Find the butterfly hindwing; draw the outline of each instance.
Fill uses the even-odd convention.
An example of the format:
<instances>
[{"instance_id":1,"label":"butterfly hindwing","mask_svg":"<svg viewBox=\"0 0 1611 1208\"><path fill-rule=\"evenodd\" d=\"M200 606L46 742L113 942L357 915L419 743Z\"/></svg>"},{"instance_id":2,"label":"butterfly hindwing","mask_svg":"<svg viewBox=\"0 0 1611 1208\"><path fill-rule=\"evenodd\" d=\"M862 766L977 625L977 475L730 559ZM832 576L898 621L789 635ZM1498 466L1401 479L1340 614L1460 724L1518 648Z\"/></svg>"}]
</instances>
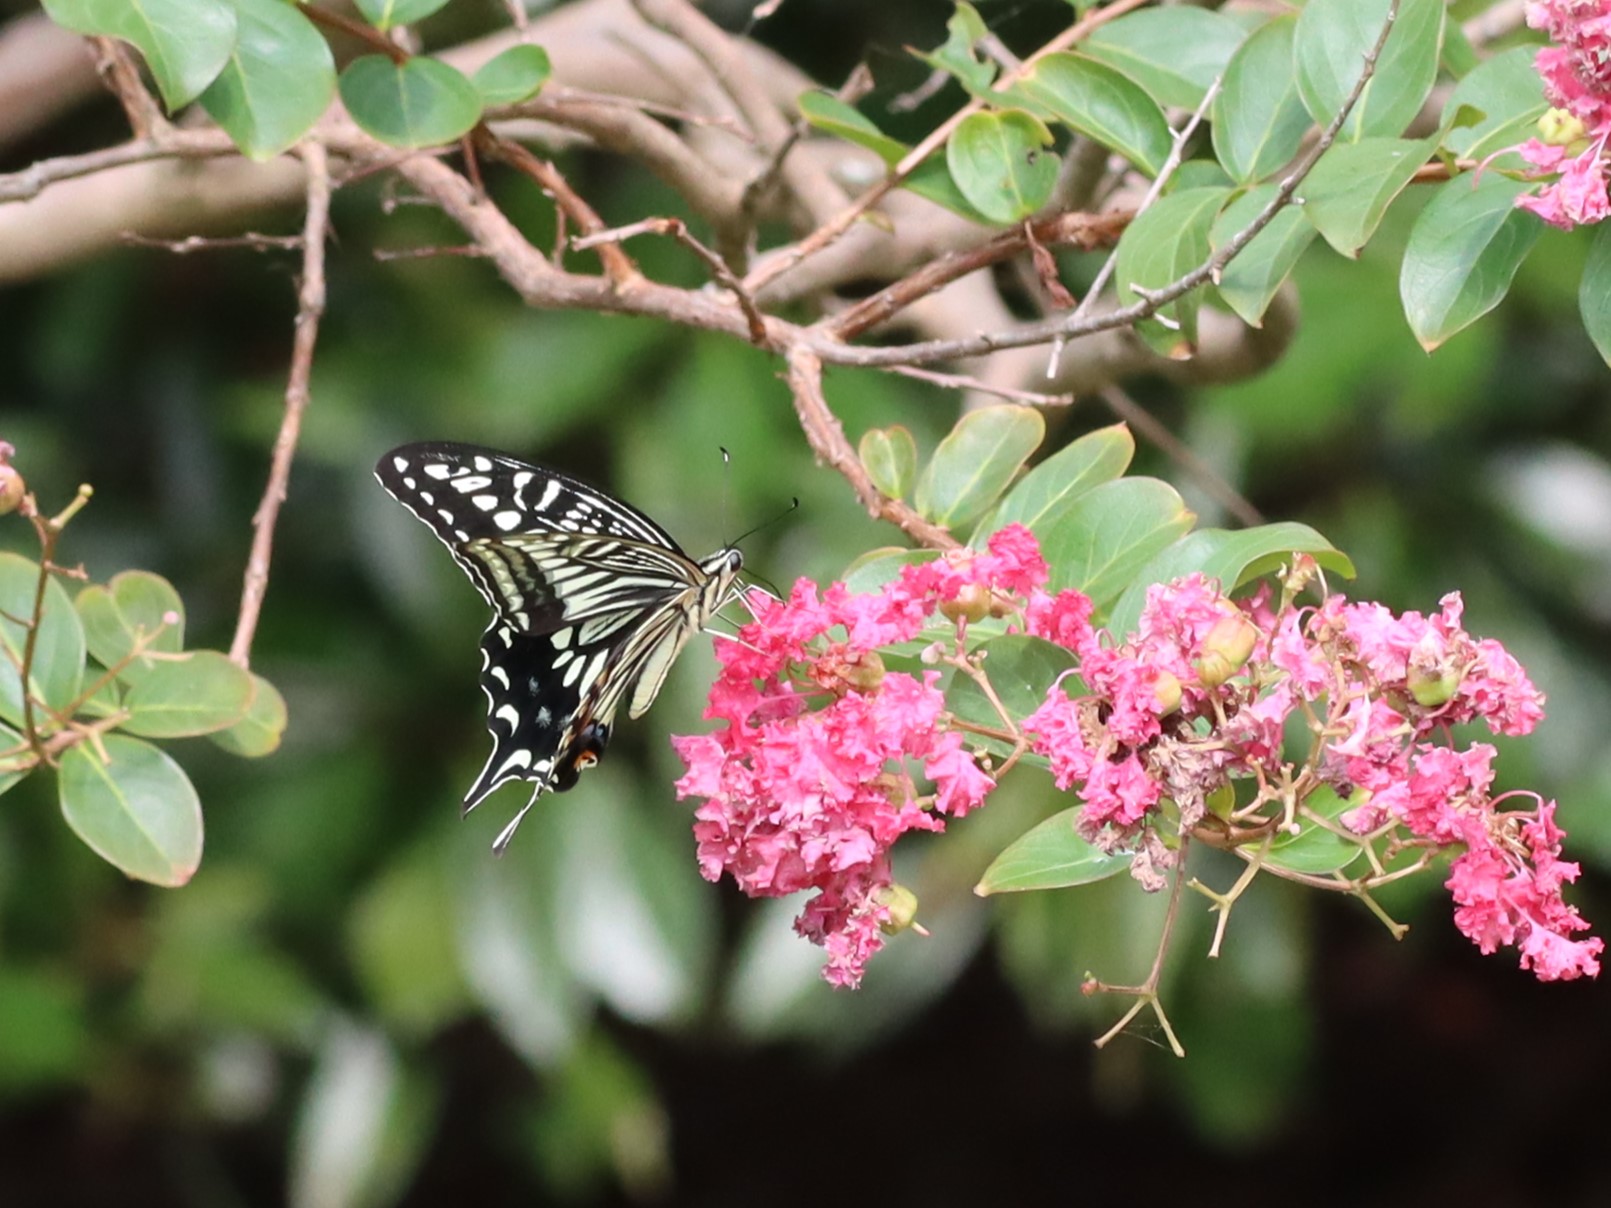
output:
<instances>
[{"instance_id":1,"label":"butterfly hindwing","mask_svg":"<svg viewBox=\"0 0 1611 1208\"><path fill-rule=\"evenodd\" d=\"M633 718L647 710L681 648L726 599L743 560L736 549L724 549L696 564L660 526L631 506L570 477L477 446L443 442L404 445L383 456L375 471L382 485L432 529L494 610L481 644L482 675L494 750L465 799L466 811L503 783L516 778L535 782L533 800L545 790L564 791L601 755L622 701ZM531 805L529 801L493 844L501 851Z\"/></svg>"}]
</instances>

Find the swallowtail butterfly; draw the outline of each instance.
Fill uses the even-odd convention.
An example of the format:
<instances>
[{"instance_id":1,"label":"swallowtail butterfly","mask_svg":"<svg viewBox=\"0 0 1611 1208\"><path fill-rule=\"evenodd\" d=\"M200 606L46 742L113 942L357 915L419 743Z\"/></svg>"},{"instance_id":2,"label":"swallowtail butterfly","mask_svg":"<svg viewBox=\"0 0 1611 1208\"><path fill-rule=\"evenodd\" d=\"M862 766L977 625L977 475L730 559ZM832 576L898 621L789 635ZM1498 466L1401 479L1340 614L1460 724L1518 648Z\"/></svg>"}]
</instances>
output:
<instances>
[{"instance_id":1,"label":"swallowtail butterfly","mask_svg":"<svg viewBox=\"0 0 1611 1208\"><path fill-rule=\"evenodd\" d=\"M482 674L494 750L463 802L466 813L501 784L516 778L535 782L534 795L497 837L493 851L501 853L540 794L572 788L581 772L601 758L621 704L634 719L649 708L682 646L728 598L743 561L739 549L726 547L696 563L658 524L631 506L568 476L478 446L447 442L406 444L381 457L375 472L382 486L433 530L494 611L481 642Z\"/></svg>"}]
</instances>

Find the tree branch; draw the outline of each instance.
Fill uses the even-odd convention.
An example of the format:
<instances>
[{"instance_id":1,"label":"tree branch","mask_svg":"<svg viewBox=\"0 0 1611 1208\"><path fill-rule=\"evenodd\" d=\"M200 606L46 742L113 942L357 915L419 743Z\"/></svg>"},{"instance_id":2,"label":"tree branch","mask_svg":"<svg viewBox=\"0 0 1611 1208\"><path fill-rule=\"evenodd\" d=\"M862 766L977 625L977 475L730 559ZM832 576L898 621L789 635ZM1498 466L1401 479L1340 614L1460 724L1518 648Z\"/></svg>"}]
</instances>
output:
<instances>
[{"instance_id":1,"label":"tree branch","mask_svg":"<svg viewBox=\"0 0 1611 1208\"><path fill-rule=\"evenodd\" d=\"M279 510L286 497L291 467L299 435L302 417L310 400L309 383L319 324L326 303L325 250L329 227L330 178L325 147L312 139L303 143L299 151L307 173L307 208L302 237L303 258L291 364L281 425L275 442L267 486L253 521L254 534L244 580L238 623L228 657L243 668L249 665L251 647L268 582L274 532Z\"/></svg>"}]
</instances>

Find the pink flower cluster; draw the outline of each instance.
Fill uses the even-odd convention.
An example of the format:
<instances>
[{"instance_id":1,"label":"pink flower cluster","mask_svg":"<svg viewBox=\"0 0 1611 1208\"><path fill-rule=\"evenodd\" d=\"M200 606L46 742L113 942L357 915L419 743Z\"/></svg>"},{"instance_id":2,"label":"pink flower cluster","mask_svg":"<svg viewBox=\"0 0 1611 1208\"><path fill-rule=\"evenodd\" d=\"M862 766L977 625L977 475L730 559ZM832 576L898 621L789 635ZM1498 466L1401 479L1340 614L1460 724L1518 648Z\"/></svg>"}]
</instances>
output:
<instances>
[{"instance_id":1,"label":"pink flower cluster","mask_svg":"<svg viewBox=\"0 0 1611 1208\"><path fill-rule=\"evenodd\" d=\"M1547 119L1551 129L1544 140L1533 138L1517 149L1535 167L1558 176L1535 194L1519 197L1518 204L1563 229L1599 222L1611 213L1603 155L1611 126L1611 0L1535 0L1525 7L1529 26L1546 30L1554 45L1539 50L1534 62L1543 79L1546 97L1556 109Z\"/></svg>"},{"instance_id":2,"label":"pink flower cluster","mask_svg":"<svg viewBox=\"0 0 1611 1208\"><path fill-rule=\"evenodd\" d=\"M916 675L885 670L877 648L916 637L936 608L1012 607L1045 582L1048 571L1030 531L1015 524L993 535L985 551L955 550L935 560L910 566L879 594L854 594L838 582L819 595L817 585L802 578L785 601L754 591L746 600L755 619L717 649L722 671L711 690L705 717L727 723L713 734L672 739L688 770L678 783L679 796L703 798L694 827L702 875L713 881L728 872L748 896L773 897L810 889L816 892L796 920L796 930L828 951L824 977L833 984L855 987L886 931L911 920L892 917L891 845L908 830L943 830L945 817L959 818L981 803L995 785L948 723L936 670Z\"/></svg>"},{"instance_id":3,"label":"pink flower cluster","mask_svg":"<svg viewBox=\"0 0 1611 1208\"><path fill-rule=\"evenodd\" d=\"M1028 747L1046 758L1057 786L1080 797L1079 832L1102 849L1133 851L1132 872L1147 888L1160 888L1186 834L1227 844L1257 842L1318 821L1298 810L1323 788L1349 808L1331 823L1387 859L1451 853L1456 925L1486 953L1506 944L1543 981L1597 975L1602 944L1561 894L1579 867L1563 861L1552 801L1517 810L1491 794L1493 746L1456 741L1451 727L1480 721L1497 734L1528 734L1543 716L1543 698L1502 645L1467 634L1457 593L1429 617L1333 596L1303 609L1293 602L1316 570L1301 559L1274 604L1270 587L1236 601L1200 573L1150 588L1134 634L1120 644L1091 626L1092 602L1079 592L1045 593L1047 570L1031 533L1016 524L994 534L983 551L961 550L912 566L877 594L799 581L786 601L751 592L752 622L717 650L722 667L705 714L726 724L711 734L673 739L686 767L678 793L700 799L695 828L701 871L711 881L727 873L752 897L812 891L795 929L827 950L826 979L854 987L887 933L911 923L912 898L894 882L889 852L902 833L938 830L982 803L995 785L944 708L939 671L888 671L878 649L918 638L937 610L955 625L954 637L927 647L936 660L978 675L980 664L965 661L967 624L991 614L1076 654L1079 679L1066 675L1020 725ZM1291 736L1306 732L1307 749L1294 749Z\"/></svg>"},{"instance_id":4,"label":"pink flower cluster","mask_svg":"<svg viewBox=\"0 0 1611 1208\"><path fill-rule=\"evenodd\" d=\"M1571 938L1588 925L1561 898L1561 886L1578 876L1577 865L1562 862L1553 802L1529 812L1500 811L1490 794L1492 747L1478 742L1462 750L1449 741L1449 726L1481 720L1496 734L1526 735L1542 717L1542 697L1499 643L1471 638L1461 626L1461 597L1451 593L1431 618L1331 596L1316 609L1271 608L1267 591L1237 603L1199 574L1150 589L1136 635L1114 648L1087 628L1052 637L1079 654L1084 691L1073 698L1059 685L1023 724L1049 762L1059 788L1076 788L1083 802L1079 831L1105 849L1137 849L1136 874L1144 883L1161 884L1157 868L1172 857L1160 837L1165 802L1179 811L1167 824L1183 834L1207 820L1230 827L1268 823L1280 796L1266 792L1237 808L1233 780L1264 786L1325 783L1354 805L1341 822L1362 837L1391 830L1402 847L1461 848L1447 883L1457 903L1456 925L1487 953L1501 943L1519 947L1523 965L1544 980L1597 974L1602 940ZM1304 718L1315 742L1300 759L1289 760L1284 750L1288 719Z\"/></svg>"}]
</instances>

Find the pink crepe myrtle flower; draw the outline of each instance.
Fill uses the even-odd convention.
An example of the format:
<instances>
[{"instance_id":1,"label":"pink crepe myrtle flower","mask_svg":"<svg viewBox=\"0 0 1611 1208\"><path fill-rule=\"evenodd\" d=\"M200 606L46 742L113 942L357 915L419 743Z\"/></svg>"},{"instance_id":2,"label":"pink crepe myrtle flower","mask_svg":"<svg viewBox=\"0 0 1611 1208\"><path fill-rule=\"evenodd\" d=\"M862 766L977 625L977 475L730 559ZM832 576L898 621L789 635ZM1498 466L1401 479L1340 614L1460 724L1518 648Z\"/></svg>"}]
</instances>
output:
<instances>
[{"instance_id":1,"label":"pink crepe myrtle flower","mask_svg":"<svg viewBox=\"0 0 1611 1208\"><path fill-rule=\"evenodd\" d=\"M1493 746L1454 743L1450 727L1479 721L1495 734L1528 734L1543 716L1543 698L1514 658L1496 641L1475 639L1463 629L1461 597L1452 592L1429 617L1331 596L1316 608L1271 607L1267 592L1235 602L1199 574L1150 588L1135 634L1115 646L1082 634L1077 641L1082 692L1074 696L1059 682L1023 725L1048 761L1056 784L1081 798L1078 833L1105 850L1134 852L1134 874L1148 886L1162 885L1159 868L1175 858L1155 836L1191 832L1238 781L1277 786L1311 779L1350 803L1340 822L1361 836L1394 827L1401 843L1456 855L1447 884L1456 902L1456 926L1488 953L1501 943L1518 948L1523 965L1544 980L1597 974L1601 940L1573 938L1588 925L1561 897L1561 886L1577 876L1577 865L1561 862L1552 802L1531 813L1502 811L1491 794ZM1286 735L1293 719L1303 720L1312 742L1308 752L1288 753Z\"/></svg>"},{"instance_id":2,"label":"pink crepe myrtle flower","mask_svg":"<svg viewBox=\"0 0 1611 1208\"><path fill-rule=\"evenodd\" d=\"M722 670L711 690L705 716L726 724L712 734L672 739L688 770L678 783L679 796L701 798L694 829L701 872L710 881L729 874L746 894L762 898L814 891L795 923L797 932L826 949L825 979L838 986L855 987L892 921L887 901L893 881L889 849L902 834L917 830L937 831L982 803L996 784L948 721L935 670L916 675L884 669L877 647L915 638L936 610L966 599L1018 609L1046 582L1047 568L1028 529L1014 524L993 535L984 550L957 550L905 568L879 593L854 593L838 582L824 590L802 578L784 601L756 591L746 598L753 620L716 649ZM1079 607L1068 600L1049 606L1051 622L1066 631Z\"/></svg>"},{"instance_id":3,"label":"pink crepe myrtle flower","mask_svg":"<svg viewBox=\"0 0 1611 1208\"><path fill-rule=\"evenodd\" d=\"M1539 0L1526 6L1526 20L1531 27L1546 30L1553 44L1540 49L1534 61L1552 109L1539 124L1543 139L1530 139L1515 149L1540 173L1556 176L1536 193L1519 197L1516 203L1563 230L1599 222L1610 214L1604 153L1611 130L1611 0Z\"/></svg>"}]
</instances>

